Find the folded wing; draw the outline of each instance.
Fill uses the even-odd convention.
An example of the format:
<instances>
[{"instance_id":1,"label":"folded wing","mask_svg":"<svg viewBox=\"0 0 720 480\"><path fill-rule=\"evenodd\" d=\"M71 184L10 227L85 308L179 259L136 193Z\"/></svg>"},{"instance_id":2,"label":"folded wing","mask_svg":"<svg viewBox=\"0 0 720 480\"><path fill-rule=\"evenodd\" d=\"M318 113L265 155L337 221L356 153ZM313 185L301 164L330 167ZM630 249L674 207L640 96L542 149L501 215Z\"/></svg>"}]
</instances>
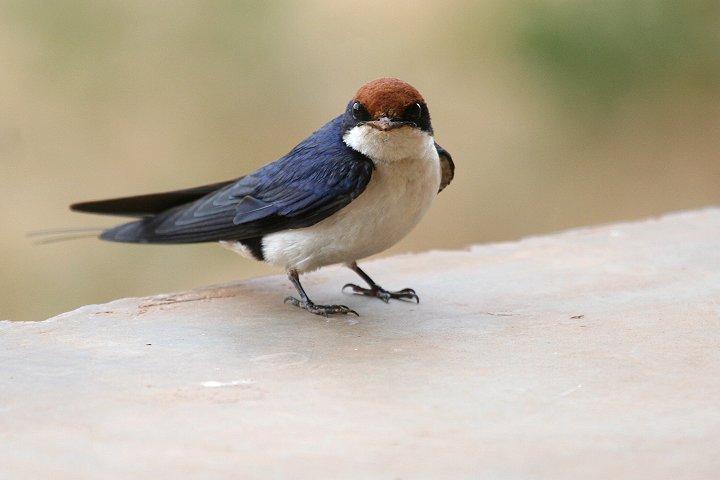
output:
<instances>
[{"instance_id":1,"label":"folded wing","mask_svg":"<svg viewBox=\"0 0 720 480\"><path fill-rule=\"evenodd\" d=\"M449 185L454 177L455 166L451 156L449 152L435 142L435 146L439 156L440 161L441 173L441 183L439 188L438 193L442 191L446 187Z\"/></svg>"},{"instance_id":2,"label":"folded wing","mask_svg":"<svg viewBox=\"0 0 720 480\"><path fill-rule=\"evenodd\" d=\"M329 133L337 130L328 128L336 119L300 144L284 157L263 167L251 174L234 181L174 192L79 204L72 206L77 210L98 213L145 216L144 218L107 230L101 234L101 238L112 241L142 243L190 243L254 238L285 229L306 227L315 224L348 204L364 190L372 175L373 165L368 158L350 148Z\"/></svg>"},{"instance_id":3,"label":"folded wing","mask_svg":"<svg viewBox=\"0 0 720 480\"><path fill-rule=\"evenodd\" d=\"M234 182L234 180L175 191L104 200L84 202L73 204L70 208L75 211L100 214L135 217L143 217L150 216L179 205L189 203L218 190Z\"/></svg>"}]
</instances>

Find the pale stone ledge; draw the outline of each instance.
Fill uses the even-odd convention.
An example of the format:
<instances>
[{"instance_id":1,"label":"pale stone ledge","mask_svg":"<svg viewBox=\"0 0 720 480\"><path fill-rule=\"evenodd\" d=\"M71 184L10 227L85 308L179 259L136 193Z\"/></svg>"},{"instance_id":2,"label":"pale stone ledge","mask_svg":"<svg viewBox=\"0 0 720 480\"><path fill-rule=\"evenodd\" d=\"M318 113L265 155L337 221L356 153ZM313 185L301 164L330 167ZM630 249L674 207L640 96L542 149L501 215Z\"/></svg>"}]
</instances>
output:
<instances>
[{"instance_id":1,"label":"pale stone ledge","mask_svg":"<svg viewBox=\"0 0 720 480\"><path fill-rule=\"evenodd\" d=\"M507 243L395 257L362 264L386 288L415 287L422 303L389 303L339 293L343 283L357 280L348 269L330 268L305 278L305 285L315 301L346 303L362 317L322 319L281 303L284 296L295 292L281 275L182 293L87 306L42 322L0 322L0 479L254 478L405 478L683 479L718 478L720 458L720 209L705 209L634 223L601 226Z\"/></svg>"}]
</instances>

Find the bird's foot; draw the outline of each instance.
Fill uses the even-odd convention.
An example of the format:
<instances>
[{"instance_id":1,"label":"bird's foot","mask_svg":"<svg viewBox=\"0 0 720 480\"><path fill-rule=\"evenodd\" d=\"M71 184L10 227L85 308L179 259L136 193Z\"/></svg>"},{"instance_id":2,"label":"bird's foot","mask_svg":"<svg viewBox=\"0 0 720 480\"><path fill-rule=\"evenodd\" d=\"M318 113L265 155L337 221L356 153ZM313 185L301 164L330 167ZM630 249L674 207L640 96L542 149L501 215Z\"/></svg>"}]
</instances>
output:
<instances>
[{"instance_id":1,"label":"bird's foot","mask_svg":"<svg viewBox=\"0 0 720 480\"><path fill-rule=\"evenodd\" d=\"M410 300L414 300L419 304L419 297L413 289L407 288L393 292L388 291L376 285L370 288L364 288L354 284L348 283L342 287L343 292L346 288L350 288L353 292L355 294L374 297L381 299L386 303L391 299Z\"/></svg>"},{"instance_id":2,"label":"bird's foot","mask_svg":"<svg viewBox=\"0 0 720 480\"><path fill-rule=\"evenodd\" d=\"M352 314L359 316L357 312L344 305L317 305L310 301L309 300L305 302L291 296L285 297L284 303L288 303L308 311L309 312L317 315L321 315L326 317L330 314Z\"/></svg>"}]
</instances>

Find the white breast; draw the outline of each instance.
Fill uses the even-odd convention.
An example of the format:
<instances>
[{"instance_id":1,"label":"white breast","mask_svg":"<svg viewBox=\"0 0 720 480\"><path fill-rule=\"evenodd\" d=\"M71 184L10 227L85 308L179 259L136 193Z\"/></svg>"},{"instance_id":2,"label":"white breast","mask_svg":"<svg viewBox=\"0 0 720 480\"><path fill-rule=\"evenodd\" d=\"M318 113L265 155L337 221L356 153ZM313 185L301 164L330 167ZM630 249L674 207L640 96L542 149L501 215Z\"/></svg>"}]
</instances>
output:
<instances>
[{"instance_id":1,"label":"white breast","mask_svg":"<svg viewBox=\"0 0 720 480\"><path fill-rule=\"evenodd\" d=\"M368 126L362 126L351 129L344 138L346 144L370 157L375 165L371 180L365 190L347 206L331 216L310 227L279 232L266 236L263 240L263 251L266 261L277 266L302 272L310 271L329 264L352 262L380 252L392 246L412 230L429 208L438 191L440 183L440 171L439 160L432 136L417 129L404 127L386 132L381 132Z\"/></svg>"}]
</instances>

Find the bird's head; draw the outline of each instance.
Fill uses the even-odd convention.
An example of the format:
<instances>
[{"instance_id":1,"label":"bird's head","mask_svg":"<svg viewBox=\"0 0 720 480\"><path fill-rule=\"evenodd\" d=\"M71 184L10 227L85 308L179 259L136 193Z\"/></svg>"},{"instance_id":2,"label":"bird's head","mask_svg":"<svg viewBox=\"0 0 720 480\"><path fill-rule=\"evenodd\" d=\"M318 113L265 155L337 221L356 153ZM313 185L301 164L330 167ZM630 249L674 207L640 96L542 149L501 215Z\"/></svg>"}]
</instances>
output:
<instances>
[{"instance_id":1,"label":"bird's head","mask_svg":"<svg viewBox=\"0 0 720 480\"><path fill-rule=\"evenodd\" d=\"M344 126L343 139L348 146L368 156L374 161L392 161L398 158L413 156L415 150L427 148L428 141L432 143L432 130L429 111L424 99L414 87L404 81L394 78L380 78L367 83L360 88L348 105L344 115Z\"/></svg>"}]
</instances>

